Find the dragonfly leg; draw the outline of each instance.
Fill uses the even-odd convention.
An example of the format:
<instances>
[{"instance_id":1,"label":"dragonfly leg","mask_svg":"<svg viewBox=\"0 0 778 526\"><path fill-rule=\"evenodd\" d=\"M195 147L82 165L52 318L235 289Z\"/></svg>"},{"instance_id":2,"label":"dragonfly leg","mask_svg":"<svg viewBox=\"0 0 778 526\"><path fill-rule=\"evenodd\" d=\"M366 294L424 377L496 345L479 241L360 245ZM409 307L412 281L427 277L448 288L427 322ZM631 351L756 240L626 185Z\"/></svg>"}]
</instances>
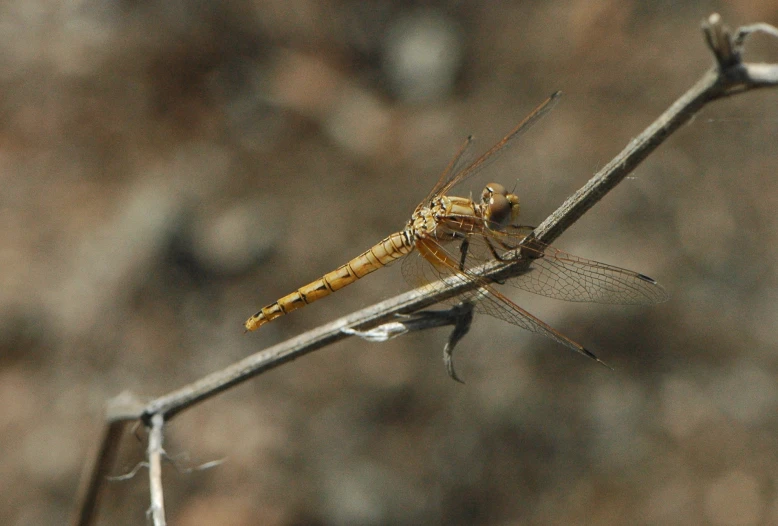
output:
<instances>
[{"instance_id":1,"label":"dragonfly leg","mask_svg":"<svg viewBox=\"0 0 778 526\"><path fill-rule=\"evenodd\" d=\"M459 270L464 271L467 254L469 247L469 240L465 236L460 246L460 253L461 255L459 265Z\"/></svg>"},{"instance_id":2,"label":"dragonfly leg","mask_svg":"<svg viewBox=\"0 0 778 526\"><path fill-rule=\"evenodd\" d=\"M514 250L520 245L511 245L501 240L499 236L495 236L491 238L486 237L485 240L492 255L495 259L502 262L506 262L507 258L502 257L492 243L493 239L504 251ZM526 230L530 233L535 229L535 227L524 225L512 227L512 228ZM505 282L495 281L499 284L504 284Z\"/></svg>"},{"instance_id":3,"label":"dragonfly leg","mask_svg":"<svg viewBox=\"0 0 778 526\"><path fill-rule=\"evenodd\" d=\"M485 238L488 247L493 257L499 261L503 262L508 261L500 255L492 243L492 240L488 238ZM503 243L499 243L504 247L502 248L505 248Z\"/></svg>"},{"instance_id":4,"label":"dragonfly leg","mask_svg":"<svg viewBox=\"0 0 778 526\"><path fill-rule=\"evenodd\" d=\"M501 236L495 235L492 239L505 251L517 249L520 245L505 243L501 238ZM531 226L527 225L520 225L516 226L510 226L510 234L515 234L515 231L521 230L526 232L524 239L528 236L534 231L536 227ZM490 249L493 253L494 257L501 261L505 261L505 258L502 258L496 254L494 247L490 243Z\"/></svg>"},{"instance_id":5,"label":"dragonfly leg","mask_svg":"<svg viewBox=\"0 0 778 526\"><path fill-rule=\"evenodd\" d=\"M502 257L497 251L493 245L491 239L485 238L486 243L493 257L497 260L501 262L507 261L507 259ZM495 280L495 283L500 284L500 285L505 284L506 280ZM505 243L499 243L504 247Z\"/></svg>"}]
</instances>

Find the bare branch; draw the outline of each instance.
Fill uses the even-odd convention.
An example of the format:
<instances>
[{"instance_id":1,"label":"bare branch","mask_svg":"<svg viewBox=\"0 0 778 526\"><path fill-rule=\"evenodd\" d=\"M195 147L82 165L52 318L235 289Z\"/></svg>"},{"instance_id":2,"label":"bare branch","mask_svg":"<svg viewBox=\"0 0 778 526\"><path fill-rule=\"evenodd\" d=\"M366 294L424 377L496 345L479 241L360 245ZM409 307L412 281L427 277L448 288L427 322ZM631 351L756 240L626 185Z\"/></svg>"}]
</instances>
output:
<instances>
[{"instance_id":1,"label":"bare branch","mask_svg":"<svg viewBox=\"0 0 778 526\"><path fill-rule=\"evenodd\" d=\"M710 70L653 123L578 191L566 201L534 231L534 238L546 244L551 243L623 179L675 131L694 116L706 104L716 99L778 83L768 81L778 74L778 65L746 64L739 61L745 36L754 31L746 31L738 42L721 23L720 16L713 14L705 24L704 30L710 46L714 51L718 64ZM150 403L144 411L144 420L148 422L152 415L162 413L168 418L199 401L206 399L234 385L275 367L347 337L347 330L366 330L391 320L398 314L414 312L472 289L475 285L455 279L442 281L392 298L310 331L244 359L221 371L216 372ZM473 273L498 281L526 272L531 260L516 251L505 258L515 258L507 264L496 261L475 269ZM761 31L770 26L758 25Z\"/></svg>"},{"instance_id":2,"label":"bare branch","mask_svg":"<svg viewBox=\"0 0 778 526\"><path fill-rule=\"evenodd\" d=\"M450 278L392 298L310 331L248 357L232 365L154 400L141 411L137 403L109 417L103 441L73 524L85 525L93 523L98 500L98 489L114 460L118 441L127 421L139 418L152 429L149 445L152 501L151 514L159 513L161 521L154 524L165 524L159 464L162 453L162 432L164 423L176 414L241 382L347 337L355 331L366 331L388 321L396 321L397 315L411 313L460 294L478 285ZM526 242L537 240L547 244L551 243L623 179L675 131L687 122L709 102L754 89L778 85L778 64L751 64L742 62L743 45L749 35L759 32L778 38L778 29L766 24L756 24L739 29L734 37L715 13L703 24L705 38L715 57L716 65L706 73L664 113L578 191L568 199L536 229ZM473 270L474 273L499 282L527 271L532 259L517 251L504 255L508 262L495 261ZM448 373L456 379L450 352L461 333L454 331L445 356Z\"/></svg>"},{"instance_id":3,"label":"bare branch","mask_svg":"<svg viewBox=\"0 0 778 526\"><path fill-rule=\"evenodd\" d=\"M731 33L722 23L718 14L713 14L703 25L703 31L717 61L717 66L708 71L655 121L625 147L622 151L579 190L569 198L534 231L534 237L547 244L551 243L620 182L675 131L687 122L709 102L738 93L768 86L778 86L778 64L748 64L740 62L744 41L747 36L758 30L778 37L778 30L766 24L759 24L745 28L738 39L733 39Z\"/></svg>"}]
</instances>

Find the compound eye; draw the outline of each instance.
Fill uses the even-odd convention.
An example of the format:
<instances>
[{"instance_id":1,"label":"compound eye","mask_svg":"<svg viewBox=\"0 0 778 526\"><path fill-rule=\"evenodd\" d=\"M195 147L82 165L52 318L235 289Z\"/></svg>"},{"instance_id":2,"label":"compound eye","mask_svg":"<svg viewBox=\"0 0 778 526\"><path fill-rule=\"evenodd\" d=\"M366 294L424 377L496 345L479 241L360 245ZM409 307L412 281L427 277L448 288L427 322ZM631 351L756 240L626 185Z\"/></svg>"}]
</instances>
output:
<instances>
[{"instance_id":1,"label":"compound eye","mask_svg":"<svg viewBox=\"0 0 778 526\"><path fill-rule=\"evenodd\" d=\"M504 186L498 183L491 183L486 185L482 193L482 203L488 205L493 195L507 195L507 191Z\"/></svg>"},{"instance_id":2,"label":"compound eye","mask_svg":"<svg viewBox=\"0 0 778 526\"><path fill-rule=\"evenodd\" d=\"M486 188L491 188L493 194L508 195L508 190L506 190L504 186L499 183L489 183Z\"/></svg>"},{"instance_id":3,"label":"compound eye","mask_svg":"<svg viewBox=\"0 0 778 526\"><path fill-rule=\"evenodd\" d=\"M506 196L508 193L505 187L502 185L498 183L489 183L486 188L490 190L492 194L497 194L501 195Z\"/></svg>"},{"instance_id":4,"label":"compound eye","mask_svg":"<svg viewBox=\"0 0 778 526\"><path fill-rule=\"evenodd\" d=\"M494 193L487 204L486 219L495 226L503 227L508 225L512 218L512 210L513 206L506 196L498 193Z\"/></svg>"}]
</instances>

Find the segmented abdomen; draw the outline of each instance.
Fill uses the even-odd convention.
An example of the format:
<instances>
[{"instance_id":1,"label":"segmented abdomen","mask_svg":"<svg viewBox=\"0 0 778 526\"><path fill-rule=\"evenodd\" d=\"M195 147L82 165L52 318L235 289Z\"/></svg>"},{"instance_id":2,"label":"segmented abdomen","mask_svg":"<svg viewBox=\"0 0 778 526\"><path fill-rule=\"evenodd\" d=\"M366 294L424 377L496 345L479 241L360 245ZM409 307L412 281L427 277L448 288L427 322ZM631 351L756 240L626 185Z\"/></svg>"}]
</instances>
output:
<instances>
[{"instance_id":1,"label":"segmented abdomen","mask_svg":"<svg viewBox=\"0 0 778 526\"><path fill-rule=\"evenodd\" d=\"M326 274L321 278L310 283L266 306L245 322L246 331L252 331L272 320L324 297L352 283L366 275L379 269L411 252L414 247L412 237L407 231L392 234L361 254L335 270Z\"/></svg>"}]
</instances>

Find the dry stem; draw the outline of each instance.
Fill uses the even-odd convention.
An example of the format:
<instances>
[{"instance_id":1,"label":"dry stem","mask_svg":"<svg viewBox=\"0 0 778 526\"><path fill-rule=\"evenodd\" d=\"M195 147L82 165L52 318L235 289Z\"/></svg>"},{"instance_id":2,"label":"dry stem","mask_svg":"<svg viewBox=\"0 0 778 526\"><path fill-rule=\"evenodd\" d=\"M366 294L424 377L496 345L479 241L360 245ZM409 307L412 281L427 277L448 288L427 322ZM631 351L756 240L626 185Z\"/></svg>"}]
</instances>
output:
<instances>
[{"instance_id":1,"label":"dry stem","mask_svg":"<svg viewBox=\"0 0 778 526\"><path fill-rule=\"evenodd\" d=\"M85 485L73 524L84 525L92 524L95 518L100 487L105 476L112 466L125 422L140 419L152 429L149 446L149 462L151 469L152 514L156 524L164 524L161 481L158 469L162 451L163 423L185 409L266 371L350 336L348 329L366 330L395 319L398 314L414 312L457 295L473 286L463 282L449 283L443 280L428 288L413 290L359 311L250 356L230 366L156 399L141 409L136 403L131 408L109 414L98 455ZM717 14L713 14L702 24L705 38L716 59L716 64L666 111L577 192L569 198L534 231L534 238L546 244L551 243L621 181L676 130L691 119L704 105L715 100L755 89L778 85L778 64L750 64L741 62L743 45L747 36L754 32L764 32L778 39L778 29L766 24L757 24L740 28L734 35L725 27ZM529 262L517 250L514 261L507 264L496 262L485 265L475 271L491 279L500 280L525 272Z\"/></svg>"}]
</instances>

